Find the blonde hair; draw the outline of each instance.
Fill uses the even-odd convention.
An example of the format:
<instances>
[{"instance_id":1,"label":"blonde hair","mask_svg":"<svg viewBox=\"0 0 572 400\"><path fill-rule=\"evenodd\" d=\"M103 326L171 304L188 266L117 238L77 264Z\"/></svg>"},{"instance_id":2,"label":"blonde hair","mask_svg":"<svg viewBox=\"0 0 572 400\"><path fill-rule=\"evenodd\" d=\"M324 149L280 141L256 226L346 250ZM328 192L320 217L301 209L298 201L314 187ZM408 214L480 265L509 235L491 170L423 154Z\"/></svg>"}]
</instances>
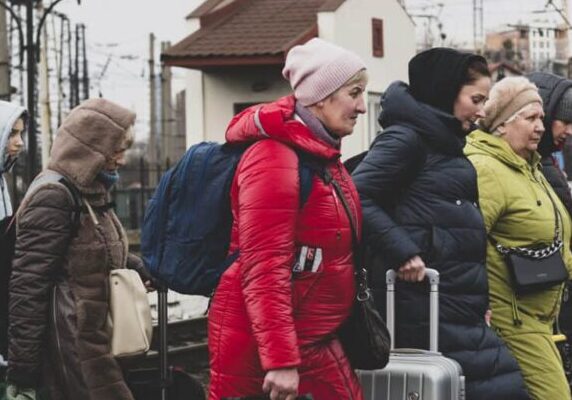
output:
<instances>
[{"instance_id":1,"label":"blonde hair","mask_svg":"<svg viewBox=\"0 0 572 400\"><path fill-rule=\"evenodd\" d=\"M359 83L363 83L367 84L369 77L366 69L362 69L352 76L347 82L342 85L342 87L344 87Z\"/></svg>"},{"instance_id":2,"label":"blonde hair","mask_svg":"<svg viewBox=\"0 0 572 400\"><path fill-rule=\"evenodd\" d=\"M355 74L350 78L341 86L323 100L326 100L332 98L333 98L337 95L340 90L349 86L362 83L366 85L369 79L369 77L366 69L362 69Z\"/></svg>"}]
</instances>

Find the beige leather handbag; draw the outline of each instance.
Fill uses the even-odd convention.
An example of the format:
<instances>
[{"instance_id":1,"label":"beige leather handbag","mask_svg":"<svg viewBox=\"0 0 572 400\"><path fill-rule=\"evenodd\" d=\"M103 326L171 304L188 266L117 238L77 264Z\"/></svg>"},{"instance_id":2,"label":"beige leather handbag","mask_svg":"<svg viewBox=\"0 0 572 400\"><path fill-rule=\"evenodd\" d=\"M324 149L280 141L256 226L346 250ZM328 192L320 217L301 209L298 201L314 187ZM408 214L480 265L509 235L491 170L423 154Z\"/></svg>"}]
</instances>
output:
<instances>
[{"instance_id":1,"label":"beige leather handbag","mask_svg":"<svg viewBox=\"0 0 572 400\"><path fill-rule=\"evenodd\" d=\"M151 314L146 289L139 275L136 271L128 269L115 269L110 272L110 324L112 335L111 347L114 357L127 357L145 353L149 350L152 336L152 325Z\"/></svg>"}]
</instances>

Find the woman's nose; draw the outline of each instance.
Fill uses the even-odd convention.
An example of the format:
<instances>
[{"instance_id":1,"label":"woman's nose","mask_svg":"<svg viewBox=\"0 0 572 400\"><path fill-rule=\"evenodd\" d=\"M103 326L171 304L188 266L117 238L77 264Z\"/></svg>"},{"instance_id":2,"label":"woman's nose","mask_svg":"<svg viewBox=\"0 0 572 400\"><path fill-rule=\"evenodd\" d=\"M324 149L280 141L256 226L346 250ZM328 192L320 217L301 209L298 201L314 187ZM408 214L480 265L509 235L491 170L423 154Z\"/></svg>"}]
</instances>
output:
<instances>
[{"instance_id":1,"label":"woman's nose","mask_svg":"<svg viewBox=\"0 0 572 400\"><path fill-rule=\"evenodd\" d=\"M537 125L536 130L539 132L543 133L545 132L545 128L543 123L541 119L539 119Z\"/></svg>"},{"instance_id":2,"label":"woman's nose","mask_svg":"<svg viewBox=\"0 0 572 400\"><path fill-rule=\"evenodd\" d=\"M363 114L366 112L365 102L363 96L361 96L359 100L357 105L356 110L358 113Z\"/></svg>"}]
</instances>

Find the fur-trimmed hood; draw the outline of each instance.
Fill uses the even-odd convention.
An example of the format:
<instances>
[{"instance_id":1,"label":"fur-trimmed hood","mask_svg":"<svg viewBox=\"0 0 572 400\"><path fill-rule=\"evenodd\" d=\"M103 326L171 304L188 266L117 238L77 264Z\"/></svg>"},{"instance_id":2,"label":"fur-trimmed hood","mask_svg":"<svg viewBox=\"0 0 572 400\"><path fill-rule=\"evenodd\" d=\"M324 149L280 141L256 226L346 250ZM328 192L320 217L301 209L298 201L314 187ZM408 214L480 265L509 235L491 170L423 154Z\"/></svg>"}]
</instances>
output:
<instances>
[{"instance_id":1,"label":"fur-trimmed hood","mask_svg":"<svg viewBox=\"0 0 572 400\"><path fill-rule=\"evenodd\" d=\"M48 168L56 171L67 177L82 193L88 194L103 193L108 190L95 178L103 169L107 160L119 150L128 130L134 123L136 116L132 111L105 99L89 99L74 109L64 121L59 129L51 151L51 158Z\"/></svg>"}]
</instances>

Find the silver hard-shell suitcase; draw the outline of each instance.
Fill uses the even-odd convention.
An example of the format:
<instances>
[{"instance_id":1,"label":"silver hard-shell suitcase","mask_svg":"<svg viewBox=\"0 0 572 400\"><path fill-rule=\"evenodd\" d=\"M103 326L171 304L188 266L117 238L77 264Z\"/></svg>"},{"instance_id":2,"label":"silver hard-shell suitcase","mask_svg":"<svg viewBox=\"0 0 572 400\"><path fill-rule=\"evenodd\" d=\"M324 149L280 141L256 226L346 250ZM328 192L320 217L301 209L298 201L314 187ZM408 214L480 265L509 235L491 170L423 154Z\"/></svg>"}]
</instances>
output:
<instances>
[{"instance_id":1,"label":"silver hard-shell suitcase","mask_svg":"<svg viewBox=\"0 0 572 400\"><path fill-rule=\"evenodd\" d=\"M383 370L367 371L356 371L362 386L365 400L465 400L465 379L460 365L455 361L442 355L438 350L438 297L439 273L432 269L427 269L426 274L430 284L430 350L408 349L394 349L395 317L395 289L396 273L392 270L388 271L386 276L387 288L387 324L391 337L391 352L389 364Z\"/></svg>"}]
</instances>

